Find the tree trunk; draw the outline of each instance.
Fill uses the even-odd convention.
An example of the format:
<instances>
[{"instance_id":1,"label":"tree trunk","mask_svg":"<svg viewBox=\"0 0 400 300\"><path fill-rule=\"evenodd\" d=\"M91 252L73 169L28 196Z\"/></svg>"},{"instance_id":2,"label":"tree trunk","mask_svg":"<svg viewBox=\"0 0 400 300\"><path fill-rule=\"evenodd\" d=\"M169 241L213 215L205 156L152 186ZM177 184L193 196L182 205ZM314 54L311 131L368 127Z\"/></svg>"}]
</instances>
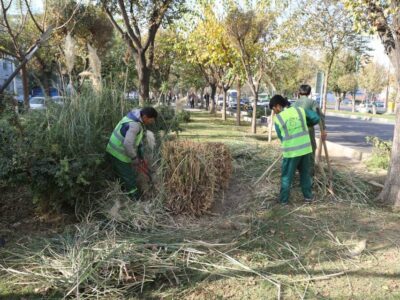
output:
<instances>
[{"instance_id":1,"label":"tree trunk","mask_svg":"<svg viewBox=\"0 0 400 300\"><path fill-rule=\"evenodd\" d=\"M226 111L227 95L227 90L223 89L223 100L222 115L222 120L226 121Z\"/></svg>"},{"instance_id":2,"label":"tree trunk","mask_svg":"<svg viewBox=\"0 0 400 300\"><path fill-rule=\"evenodd\" d=\"M238 84L237 102L236 119L236 125L239 126L240 126L241 109L240 105L241 93L241 85L239 81L238 80Z\"/></svg>"},{"instance_id":3,"label":"tree trunk","mask_svg":"<svg viewBox=\"0 0 400 300\"><path fill-rule=\"evenodd\" d=\"M28 78L28 74L27 69L25 64L21 69L21 73L23 88L24 104L25 110L29 110L30 107L29 102L29 89Z\"/></svg>"},{"instance_id":4,"label":"tree trunk","mask_svg":"<svg viewBox=\"0 0 400 300\"><path fill-rule=\"evenodd\" d=\"M150 102L150 77L151 73L149 68L146 65L146 58L144 52L143 54L135 55L134 57L135 59L139 82L139 105L143 107L146 103Z\"/></svg>"},{"instance_id":5,"label":"tree trunk","mask_svg":"<svg viewBox=\"0 0 400 300\"><path fill-rule=\"evenodd\" d=\"M335 105L335 110L340 110L340 100L341 102L340 96L341 98L340 92L337 96L336 94Z\"/></svg>"},{"instance_id":6,"label":"tree trunk","mask_svg":"<svg viewBox=\"0 0 400 300\"><path fill-rule=\"evenodd\" d=\"M397 104L396 113L396 125L394 128L393 145L392 143L391 159L387 176L384 187L379 197L382 200L391 204L393 204L396 209L400 209L400 154L400 126L397 125L400 124L400 106ZM398 103L400 100L400 95L398 94L396 101Z\"/></svg>"},{"instance_id":7,"label":"tree trunk","mask_svg":"<svg viewBox=\"0 0 400 300\"><path fill-rule=\"evenodd\" d=\"M327 69L326 75L324 79L324 89L322 101L323 101L322 106L322 111L325 115L326 113L327 100L328 88L328 84L330 76L331 68L332 63L331 62Z\"/></svg>"},{"instance_id":8,"label":"tree trunk","mask_svg":"<svg viewBox=\"0 0 400 300\"><path fill-rule=\"evenodd\" d=\"M203 109L204 107L204 89L206 88L202 87L200 91L200 109Z\"/></svg>"},{"instance_id":9,"label":"tree trunk","mask_svg":"<svg viewBox=\"0 0 400 300\"><path fill-rule=\"evenodd\" d=\"M210 114L215 114L216 109L215 106L215 99L216 91L217 87L216 84L210 84L211 91L210 104Z\"/></svg>"},{"instance_id":10,"label":"tree trunk","mask_svg":"<svg viewBox=\"0 0 400 300\"><path fill-rule=\"evenodd\" d=\"M356 96L356 92L354 90L352 101L352 113L356 112L355 111Z\"/></svg>"},{"instance_id":11,"label":"tree trunk","mask_svg":"<svg viewBox=\"0 0 400 300\"><path fill-rule=\"evenodd\" d=\"M258 93L255 91L253 91L254 99L253 107L252 122L251 127L253 135L254 134L256 134L256 127L257 115L257 111Z\"/></svg>"}]
</instances>

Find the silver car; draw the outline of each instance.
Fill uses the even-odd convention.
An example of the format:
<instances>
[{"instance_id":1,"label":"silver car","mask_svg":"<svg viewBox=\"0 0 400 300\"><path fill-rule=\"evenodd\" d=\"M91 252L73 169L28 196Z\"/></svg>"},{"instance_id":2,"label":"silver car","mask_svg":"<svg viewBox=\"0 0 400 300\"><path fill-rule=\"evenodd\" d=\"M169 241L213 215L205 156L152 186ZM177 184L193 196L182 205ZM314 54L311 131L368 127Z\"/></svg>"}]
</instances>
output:
<instances>
[{"instance_id":1,"label":"silver car","mask_svg":"<svg viewBox=\"0 0 400 300\"><path fill-rule=\"evenodd\" d=\"M45 98L43 97L32 97L29 101L30 107L31 109L36 110L42 110L46 109L45 104Z\"/></svg>"}]
</instances>

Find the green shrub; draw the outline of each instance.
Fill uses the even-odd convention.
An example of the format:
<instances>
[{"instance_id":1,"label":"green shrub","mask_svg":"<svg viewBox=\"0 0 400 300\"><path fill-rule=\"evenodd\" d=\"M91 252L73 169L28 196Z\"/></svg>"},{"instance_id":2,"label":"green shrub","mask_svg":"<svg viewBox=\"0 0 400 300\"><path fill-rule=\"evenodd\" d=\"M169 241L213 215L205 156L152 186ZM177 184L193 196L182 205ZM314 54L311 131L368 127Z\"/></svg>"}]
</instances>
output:
<instances>
[{"instance_id":1,"label":"green shrub","mask_svg":"<svg viewBox=\"0 0 400 300\"><path fill-rule=\"evenodd\" d=\"M110 176L110 169L105 160L105 149L109 138L115 126L126 113L133 108L133 104L125 100L122 93L106 88L99 96L88 89L84 89L80 95L70 99L63 105L50 104L45 111L31 111L18 117L11 110L7 113L3 112L0 117L0 184L5 185L22 181L30 185L34 196L34 201L37 206L45 210L58 210L68 207L73 207L78 203L82 205L89 199L100 197L99 191L103 191L107 180ZM179 121L175 114L174 109L165 106L157 108L159 115L158 121L150 129L155 133L160 145L161 138L158 133L162 130L166 133L180 130Z\"/></svg>"},{"instance_id":2,"label":"green shrub","mask_svg":"<svg viewBox=\"0 0 400 300\"><path fill-rule=\"evenodd\" d=\"M189 111L184 111L186 110L182 111L177 114L177 118L179 123L189 123L191 119L191 116Z\"/></svg>"},{"instance_id":3,"label":"green shrub","mask_svg":"<svg viewBox=\"0 0 400 300\"><path fill-rule=\"evenodd\" d=\"M35 203L45 209L60 209L66 206L73 207L77 201L83 201L89 198L91 192L95 192L101 189L107 176L108 169L106 168L104 159L105 149L109 137L114 127L125 113L131 108L119 92L106 90L100 95L94 94L90 89L86 89L80 95L70 99L62 106L58 105L50 105L46 111L32 111L24 116L23 124L25 129L24 133L29 143L29 153L28 158L30 162L29 169L31 176L31 184Z\"/></svg>"},{"instance_id":4,"label":"green shrub","mask_svg":"<svg viewBox=\"0 0 400 300\"><path fill-rule=\"evenodd\" d=\"M168 134L170 132L177 132L182 131L182 129L179 124L180 120L178 116L176 115L174 107L163 105L156 107L156 109L158 112L158 117L154 125L150 126L149 125L149 129L155 132L164 131L165 134Z\"/></svg>"},{"instance_id":5,"label":"green shrub","mask_svg":"<svg viewBox=\"0 0 400 300\"><path fill-rule=\"evenodd\" d=\"M367 161L367 165L370 167L375 168L388 169L390 163L390 159L392 146L392 142L390 141L386 141L382 140L377 137L373 137L369 136L365 138L367 142L373 145L373 149L371 158Z\"/></svg>"},{"instance_id":6,"label":"green shrub","mask_svg":"<svg viewBox=\"0 0 400 300\"><path fill-rule=\"evenodd\" d=\"M12 101L9 99L2 99L5 100L1 103L0 116L0 186L8 186L20 183L26 181L28 177L27 166L27 142L23 135L23 129L18 116L15 111Z\"/></svg>"}]
</instances>

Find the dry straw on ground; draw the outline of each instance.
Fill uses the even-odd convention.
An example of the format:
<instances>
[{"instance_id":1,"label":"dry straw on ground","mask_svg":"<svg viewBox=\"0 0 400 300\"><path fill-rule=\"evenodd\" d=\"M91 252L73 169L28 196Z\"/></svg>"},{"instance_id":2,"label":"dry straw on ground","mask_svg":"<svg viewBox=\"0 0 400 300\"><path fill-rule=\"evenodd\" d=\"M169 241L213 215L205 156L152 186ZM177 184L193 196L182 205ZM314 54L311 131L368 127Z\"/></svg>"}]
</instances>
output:
<instances>
[{"instance_id":1,"label":"dry straw on ground","mask_svg":"<svg viewBox=\"0 0 400 300\"><path fill-rule=\"evenodd\" d=\"M162 150L163 168L164 172L163 176L166 199L166 205L170 211L176 214L184 213L194 215L201 215L212 207L217 192L226 188L228 184L232 171L232 160L230 152L227 146L221 143L199 143L188 141L173 141L165 143Z\"/></svg>"}]
</instances>

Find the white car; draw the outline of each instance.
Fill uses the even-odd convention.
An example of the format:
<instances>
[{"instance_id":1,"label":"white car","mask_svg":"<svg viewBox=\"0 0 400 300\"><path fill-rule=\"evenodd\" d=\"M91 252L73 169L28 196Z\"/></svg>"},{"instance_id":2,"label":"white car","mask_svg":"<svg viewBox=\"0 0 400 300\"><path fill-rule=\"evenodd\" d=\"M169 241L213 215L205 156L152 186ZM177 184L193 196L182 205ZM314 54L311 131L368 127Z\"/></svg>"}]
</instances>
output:
<instances>
[{"instance_id":1,"label":"white car","mask_svg":"<svg viewBox=\"0 0 400 300\"><path fill-rule=\"evenodd\" d=\"M364 104L366 103L362 103L355 109L359 112L364 113L372 113L373 111L373 105L372 103ZM378 114L382 114L386 112L386 108L385 108L383 103L381 102L376 102L376 111Z\"/></svg>"},{"instance_id":2,"label":"white car","mask_svg":"<svg viewBox=\"0 0 400 300\"><path fill-rule=\"evenodd\" d=\"M45 104L45 98L43 97L32 97L29 101L30 107L31 109L36 110L42 110L46 109Z\"/></svg>"},{"instance_id":3,"label":"white car","mask_svg":"<svg viewBox=\"0 0 400 300\"><path fill-rule=\"evenodd\" d=\"M65 101L65 98L61 96L55 96L51 97L51 100L56 104L63 105Z\"/></svg>"}]
</instances>

